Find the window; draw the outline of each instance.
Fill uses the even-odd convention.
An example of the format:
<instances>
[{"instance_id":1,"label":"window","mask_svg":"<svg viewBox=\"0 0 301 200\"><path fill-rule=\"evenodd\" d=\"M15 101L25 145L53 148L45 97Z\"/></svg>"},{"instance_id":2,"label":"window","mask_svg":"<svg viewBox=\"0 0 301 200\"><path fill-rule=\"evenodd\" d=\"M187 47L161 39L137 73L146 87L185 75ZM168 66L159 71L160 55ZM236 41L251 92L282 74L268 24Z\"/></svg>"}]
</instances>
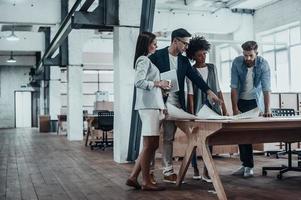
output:
<instances>
[{"instance_id":1,"label":"window","mask_svg":"<svg viewBox=\"0 0 301 200\"><path fill-rule=\"evenodd\" d=\"M113 75L114 75L113 71L109 70L84 70L83 73L83 91L84 104L83 106L86 111L87 109L90 114L94 108L94 103L96 99L95 93L98 91L107 91L109 94L109 101L113 101L114 99L113 84Z\"/></svg>"},{"instance_id":2,"label":"window","mask_svg":"<svg viewBox=\"0 0 301 200\"><path fill-rule=\"evenodd\" d=\"M301 45L297 45L290 48L290 62L292 74L291 72L291 90L296 92L300 92L301 91L300 84L301 86L301 81L300 77L301 73L301 61L300 57L301 51Z\"/></svg>"},{"instance_id":3,"label":"window","mask_svg":"<svg viewBox=\"0 0 301 200\"><path fill-rule=\"evenodd\" d=\"M266 59L269 64L270 68L271 76L271 88L277 88L277 78L276 74L275 61L275 53L272 51L266 53L265 54L264 52L262 56Z\"/></svg>"},{"instance_id":4,"label":"window","mask_svg":"<svg viewBox=\"0 0 301 200\"><path fill-rule=\"evenodd\" d=\"M231 68L233 59L237 57L238 56L238 52L231 46L227 45L219 48L220 52L220 69L217 67L219 74L220 87L223 92L230 92L231 71Z\"/></svg>"},{"instance_id":5,"label":"window","mask_svg":"<svg viewBox=\"0 0 301 200\"><path fill-rule=\"evenodd\" d=\"M300 27L296 27L291 29L290 30L290 45L300 44Z\"/></svg>"},{"instance_id":6,"label":"window","mask_svg":"<svg viewBox=\"0 0 301 200\"><path fill-rule=\"evenodd\" d=\"M108 91L109 93L109 101L113 101L114 99L113 84L113 76L114 74L112 70L96 70L92 69L94 70L83 70L82 95L83 93L83 110L88 110L89 113L93 113L92 112L94 108L94 103L96 99L95 93L98 91ZM64 107L68 106L67 105L67 74L66 70L65 70L61 72L61 105Z\"/></svg>"},{"instance_id":7,"label":"window","mask_svg":"<svg viewBox=\"0 0 301 200\"><path fill-rule=\"evenodd\" d=\"M300 29L299 25L293 24L295 25L287 26L281 30L279 29L276 31L271 31L267 34L259 35L259 40L264 44L259 48L261 48L263 57L267 60L270 66L271 70L271 84L273 92L300 92L300 88L299 86L301 82L299 77L297 76L301 74L301 62L298 58L301 53Z\"/></svg>"},{"instance_id":8,"label":"window","mask_svg":"<svg viewBox=\"0 0 301 200\"><path fill-rule=\"evenodd\" d=\"M281 51L277 51L275 57L276 55L276 68L277 86L277 90L280 92L284 92L289 91L289 74L288 57L287 50L283 50Z\"/></svg>"}]
</instances>

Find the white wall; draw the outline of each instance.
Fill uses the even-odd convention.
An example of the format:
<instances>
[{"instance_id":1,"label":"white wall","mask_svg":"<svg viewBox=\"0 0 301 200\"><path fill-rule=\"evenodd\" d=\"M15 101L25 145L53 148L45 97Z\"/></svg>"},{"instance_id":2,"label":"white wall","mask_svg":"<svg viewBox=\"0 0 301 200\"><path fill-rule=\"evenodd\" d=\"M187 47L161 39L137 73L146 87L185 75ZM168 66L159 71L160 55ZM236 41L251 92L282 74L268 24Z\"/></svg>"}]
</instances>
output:
<instances>
[{"instance_id":1,"label":"white wall","mask_svg":"<svg viewBox=\"0 0 301 200\"><path fill-rule=\"evenodd\" d=\"M16 63L9 63L5 62L11 57L9 56L0 56L0 65L15 66L32 66L36 64L36 57L34 56L14 56L13 54L13 57L16 61Z\"/></svg>"},{"instance_id":2,"label":"white wall","mask_svg":"<svg viewBox=\"0 0 301 200\"><path fill-rule=\"evenodd\" d=\"M233 34L233 38L235 41L239 41L244 42L250 40L254 40L255 36L254 31L254 22L253 17L252 15L242 14L241 17L241 23L239 27L235 30L234 30ZM241 45L240 43L239 46ZM238 15L237 17L239 17Z\"/></svg>"},{"instance_id":3,"label":"white wall","mask_svg":"<svg viewBox=\"0 0 301 200\"><path fill-rule=\"evenodd\" d=\"M119 0L119 24L122 26L135 26L139 27L140 25L141 10L142 6L142 1L140 0L131 0L131 3L129 3L129 0Z\"/></svg>"},{"instance_id":4,"label":"white wall","mask_svg":"<svg viewBox=\"0 0 301 200\"><path fill-rule=\"evenodd\" d=\"M11 34L11 32L5 32L0 32L0 51L44 51L45 40L45 36L44 33L40 32L15 32L15 34L21 39L18 41L9 41L5 38Z\"/></svg>"},{"instance_id":5,"label":"white wall","mask_svg":"<svg viewBox=\"0 0 301 200\"><path fill-rule=\"evenodd\" d=\"M17 66L19 67L9 66L1 66L0 69L0 123L0 128L12 128L15 126L14 109L14 91L16 90L20 90L21 88L20 86L28 83L29 77L28 72L29 74L30 67L25 67Z\"/></svg>"},{"instance_id":6,"label":"white wall","mask_svg":"<svg viewBox=\"0 0 301 200\"><path fill-rule=\"evenodd\" d=\"M82 51L83 51L82 55L82 59L84 66L85 69L96 69L94 68L101 69L113 69L113 39L103 39L98 35L92 35L92 32L91 34L91 38L86 41L83 47Z\"/></svg>"}]
</instances>

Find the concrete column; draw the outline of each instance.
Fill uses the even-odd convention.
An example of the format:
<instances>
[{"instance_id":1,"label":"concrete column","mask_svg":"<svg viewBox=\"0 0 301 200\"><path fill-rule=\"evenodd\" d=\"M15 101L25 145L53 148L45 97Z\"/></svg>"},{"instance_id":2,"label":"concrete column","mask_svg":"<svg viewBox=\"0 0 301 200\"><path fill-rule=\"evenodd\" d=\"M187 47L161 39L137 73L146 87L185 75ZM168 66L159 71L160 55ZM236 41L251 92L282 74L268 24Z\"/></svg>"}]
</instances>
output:
<instances>
[{"instance_id":1,"label":"concrete column","mask_svg":"<svg viewBox=\"0 0 301 200\"><path fill-rule=\"evenodd\" d=\"M83 103L82 92L82 67L77 65L78 66L74 66L70 65L72 66L68 66L67 75L68 84L67 85L67 108L68 106L67 113L67 131L68 139L72 141L81 140L83 139L83 118L82 107Z\"/></svg>"},{"instance_id":2,"label":"concrete column","mask_svg":"<svg viewBox=\"0 0 301 200\"><path fill-rule=\"evenodd\" d=\"M67 128L67 134L69 140L83 140L83 117L82 108L83 104L82 85L82 67L80 66L82 63L82 55L83 39L81 35L81 30L73 30L69 35L69 62L70 64L67 69Z\"/></svg>"},{"instance_id":3,"label":"concrete column","mask_svg":"<svg viewBox=\"0 0 301 200\"><path fill-rule=\"evenodd\" d=\"M133 62L135 45L137 37L139 30L138 28L132 28L120 27L114 29L114 95L114 160L121 163L126 161L127 154L130 129L131 117L133 95L134 83L134 75Z\"/></svg>"},{"instance_id":4,"label":"concrete column","mask_svg":"<svg viewBox=\"0 0 301 200\"><path fill-rule=\"evenodd\" d=\"M57 115L60 114L61 103L60 96L60 84L61 86L60 79L60 70L59 66L53 66L49 69L51 70L50 72L49 91L49 109L50 119L53 120L57 120Z\"/></svg>"},{"instance_id":5,"label":"concrete column","mask_svg":"<svg viewBox=\"0 0 301 200\"><path fill-rule=\"evenodd\" d=\"M87 40L93 36L95 30L72 30L68 37L69 41L69 65L67 71L67 130L68 140L83 140L83 101L82 88L83 70L82 66L83 62L82 50Z\"/></svg>"},{"instance_id":6,"label":"concrete column","mask_svg":"<svg viewBox=\"0 0 301 200\"><path fill-rule=\"evenodd\" d=\"M44 109L44 81L41 81L40 92L40 99L39 103L40 105L40 113L38 114L43 115L45 114Z\"/></svg>"},{"instance_id":7,"label":"concrete column","mask_svg":"<svg viewBox=\"0 0 301 200\"><path fill-rule=\"evenodd\" d=\"M137 37L139 33L139 29L142 1L140 0L133 0L130 5L126 0L120 0L119 5L120 27L115 27L114 30L113 43L114 71L114 161L121 163L126 162L126 158L128 149L129 135L130 131L131 115L132 103L134 84L134 73L133 64L134 54ZM131 10L131 12L127 11Z\"/></svg>"}]
</instances>

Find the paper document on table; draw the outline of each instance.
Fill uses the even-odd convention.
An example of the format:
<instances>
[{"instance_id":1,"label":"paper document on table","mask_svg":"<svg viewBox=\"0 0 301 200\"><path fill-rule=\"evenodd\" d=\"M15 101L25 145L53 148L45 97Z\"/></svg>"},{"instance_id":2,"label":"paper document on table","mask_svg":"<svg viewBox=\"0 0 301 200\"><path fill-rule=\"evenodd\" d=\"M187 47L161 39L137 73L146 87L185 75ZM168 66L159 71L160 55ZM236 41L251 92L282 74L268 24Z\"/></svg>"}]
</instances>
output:
<instances>
[{"instance_id":1,"label":"paper document on table","mask_svg":"<svg viewBox=\"0 0 301 200\"><path fill-rule=\"evenodd\" d=\"M197 117L200 119L229 119L230 116L223 116L218 114L208 107L207 105L203 105L202 107L197 114Z\"/></svg>"},{"instance_id":2,"label":"paper document on table","mask_svg":"<svg viewBox=\"0 0 301 200\"><path fill-rule=\"evenodd\" d=\"M169 103L166 103L167 110L168 114L166 118L167 119L184 119L189 120L198 119L198 117L196 116L186 112L182 109L178 108L175 106Z\"/></svg>"},{"instance_id":3,"label":"paper document on table","mask_svg":"<svg viewBox=\"0 0 301 200\"><path fill-rule=\"evenodd\" d=\"M170 81L172 86L170 90L168 91L171 92L175 92L179 91L179 87L178 83L177 72L176 70L169 70L171 71L164 72L160 74L161 78L161 80L165 80Z\"/></svg>"},{"instance_id":4,"label":"paper document on table","mask_svg":"<svg viewBox=\"0 0 301 200\"><path fill-rule=\"evenodd\" d=\"M233 116L233 119L243 119L254 118L258 117L260 112L258 107L255 107L257 108L251 110L244 113L243 113Z\"/></svg>"},{"instance_id":5,"label":"paper document on table","mask_svg":"<svg viewBox=\"0 0 301 200\"><path fill-rule=\"evenodd\" d=\"M167 110L168 114L165 119L173 119L192 120L204 119L213 120L233 120L244 119L255 118L259 116L259 110L260 109L256 108L247 112L243 113L233 116L223 116L218 114L211 109L206 105L203 106L197 114L196 116L186 112L182 109L178 108L170 103L166 103Z\"/></svg>"},{"instance_id":6,"label":"paper document on table","mask_svg":"<svg viewBox=\"0 0 301 200\"><path fill-rule=\"evenodd\" d=\"M247 112L243 113L233 116L222 116L218 114L211 109L206 105L204 105L197 114L198 118L201 119L207 119L224 120L230 120L243 119L254 118L259 116L259 109L257 108L251 110Z\"/></svg>"}]
</instances>

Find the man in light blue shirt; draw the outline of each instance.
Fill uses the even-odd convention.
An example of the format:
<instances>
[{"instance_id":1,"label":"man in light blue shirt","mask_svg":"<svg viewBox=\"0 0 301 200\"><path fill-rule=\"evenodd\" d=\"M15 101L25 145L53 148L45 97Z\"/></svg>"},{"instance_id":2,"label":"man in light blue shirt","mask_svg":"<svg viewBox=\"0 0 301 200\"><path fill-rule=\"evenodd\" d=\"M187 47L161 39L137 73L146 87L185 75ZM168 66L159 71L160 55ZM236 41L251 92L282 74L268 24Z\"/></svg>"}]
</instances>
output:
<instances>
[{"instance_id":1,"label":"man in light blue shirt","mask_svg":"<svg viewBox=\"0 0 301 200\"><path fill-rule=\"evenodd\" d=\"M235 58L232 64L231 73L231 99L232 103L233 115L236 115L242 112L246 112L255 108L259 107L260 110L264 117L271 117L270 106L270 95L271 89L270 72L270 68L266 60L260 56L257 56L258 52L257 53L258 46L255 41L248 41L241 45L243 52L243 56L239 56ZM252 177L254 164L253 157L253 149L252 144L244 144L239 146L240 155L240 159L242 162L242 166L232 175L241 175L244 177Z\"/></svg>"}]
</instances>

